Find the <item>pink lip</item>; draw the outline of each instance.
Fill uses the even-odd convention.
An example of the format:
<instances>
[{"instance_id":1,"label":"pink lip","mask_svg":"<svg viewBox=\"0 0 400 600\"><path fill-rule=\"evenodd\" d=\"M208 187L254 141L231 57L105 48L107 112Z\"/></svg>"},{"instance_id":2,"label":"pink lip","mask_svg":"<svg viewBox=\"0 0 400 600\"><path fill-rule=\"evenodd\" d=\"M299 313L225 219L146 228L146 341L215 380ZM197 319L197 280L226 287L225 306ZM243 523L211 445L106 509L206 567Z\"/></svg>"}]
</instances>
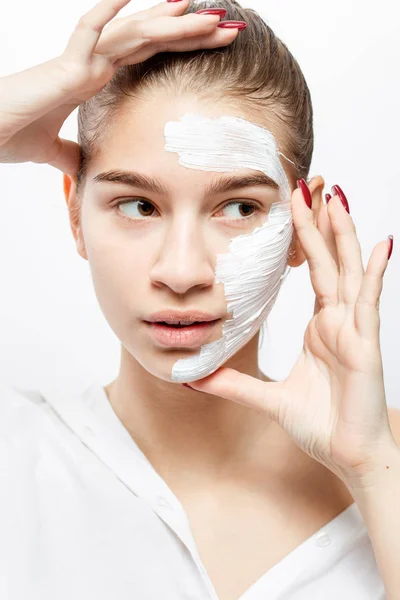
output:
<instances>
[{"instance_id":1,"label":"pink lip","mask_svg":"<svg viewBox=\"0 0 400 600\"><path fill-rule=\"evenodd\" d=\"M160 322L165 321L169 323L171 320L194 321L212 321L218 319L214 315L195 309L189 309L185 311L182 311L174 309L167 309L169 308L153 313L144 320L148 322Z\"/></svg>"},{"instance_id":2,"label":"pink lip","mask_svg":"<svg viewBox=\"0 0 400 600\"><path fill-rule=\"evenodd\" d=\"M205 342L210 335L214 326L221 320L219 319L213 321L204 323L194 324L186 327L176 328L158 323L151 323L145 322L153 338L162 345L170 347L195 347Z\"/></svg>"}]
</instances>

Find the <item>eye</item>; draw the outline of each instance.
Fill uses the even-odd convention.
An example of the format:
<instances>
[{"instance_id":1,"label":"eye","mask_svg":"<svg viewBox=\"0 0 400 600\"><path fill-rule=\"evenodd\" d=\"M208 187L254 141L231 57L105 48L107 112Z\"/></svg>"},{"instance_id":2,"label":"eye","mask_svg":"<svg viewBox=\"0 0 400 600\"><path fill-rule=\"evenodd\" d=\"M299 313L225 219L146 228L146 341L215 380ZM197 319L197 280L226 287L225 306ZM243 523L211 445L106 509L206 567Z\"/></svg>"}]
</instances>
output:
<instances>
[{"instance_id":1,"label":"eye","mask_svg":"<svg viewBox=\"0 0 400 600\"><path fill-rule=\"evenodd\" d=\"M129 199L117 203L115 206L116 209L123 205L134 204L137 202L141 204L140 211L138 207L131 211L128 211L133 213L132 215L128 216L122 213L118 209L118 214L124 218L131 220L133 219L140 220L140 216L149 217L152 207L154 210L154 206L148 201L141 199Z\"/></svg>"},{"instance_id":2,"label":"eye","mask_svg":"<svg viewBox=\"0 0 400 600\"><path fill-rule=\"evenodd\" d=\"M231 211L232 216L231 219L238 220L244 220L240 218L242 216L245 220L254 217L261 209L255 204L250 202L238 201L232 201L227 204L221 210L225 209L232 206L238 206L242 205L244 207L244 216L241 210L239 210L239 217L234 217L235 211ZM249 215L249 208L251 212L252 211ZM228 215L229 218L229 212Z\"/></svg>"},{"instance_id":3,"label":"eye","mask_svg":"<svg viewBox=\"0 0 400 600\"><path fill-rule=\"evenodd\" d=\"M118 215L129 220L142 220L141 217L147 218L151 217L155 208L151 202L141 199L126 199L128 200L121 201L114 205L117 210ZM230 217L228 212L228 219L233 220L248 220L256 216L262 210L257 204L247 201L231 201L221 208L219 212L225 209L236 206L243 206L244 210L239 210L236 214L239 216L235 216L235 210L230 210ZM129 204L133 206L132 210L125 209L129 213L125 215L120 207L129 205Z\"/></svg>"}]
</instances>

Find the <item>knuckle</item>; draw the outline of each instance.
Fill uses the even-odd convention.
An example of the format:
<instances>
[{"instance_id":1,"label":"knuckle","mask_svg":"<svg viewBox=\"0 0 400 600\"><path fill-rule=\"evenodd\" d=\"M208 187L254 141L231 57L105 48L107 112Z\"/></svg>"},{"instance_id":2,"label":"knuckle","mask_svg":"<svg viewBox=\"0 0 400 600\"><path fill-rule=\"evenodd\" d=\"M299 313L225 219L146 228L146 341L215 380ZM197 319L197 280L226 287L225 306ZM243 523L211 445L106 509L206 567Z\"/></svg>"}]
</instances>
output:
<instances>
[{"instance_id":1,"label":"knuckle","mask_svg":"<svg viewBox=\"0 0 400 600\"><path fill-rule=\"evenodd\" d=\"M349 278L354 279L355 283L361 284L360 283L364 274L360 270L353 266L346 263L342 265L341 269L341 273L344 277L348 277Z\"/></svg>"},{"instance_id":2,"label":"knuckle","mask_svg":"<svg viewBox=\"0 0 400 600\"><path fill-rule=\"evenodd\" d=\"M308 259L310 271L315 272L313 271L317 271L321 269L322 265L320 258L312 255Z\"/></svg>"},{"instance_id":3,"label":"knuckle","mask_svg":"<svg viewBox=\"0 0 400 600\"><path fill-rule=\"evenodd\" d=\"M234 388L234 394L235 400L241 404L245 404L248 399L248 393L243 389L239 386L238 386Z\"/></svg>"},{"instance_id":4,"label":"knuckle","mask_svg":"<svg viewBox=\"0 0 400 600\"><path fill-rule=\"evenodd\" d=\"M332 297L332 295L328 292L322 292L318 294L317 298L319 303L321 307L328 308L336 308L337 304L337 298Z\"/></svg>"},{"instance_id":5,"label":"knuckle","mask_svg":"<svg viewBox=\"0 0 400 600\"><path fill-rule=\"evenodd\" d=\"M358 299L357 304L365 308L375 308L377 305L377 303L373 302L370 298L366 297L363 297Z\"/></svg>"},{"instance_id":6,"label":"knuckle","mask_svg":"<svg viewBox=\"0 0 400 600\"><path fill-rule=\"evenodd\" d=\"M152 42L153 36L151 32L151 24L146 20L141 20L137 21L132 21L131 26L132 34L135 38L139 38L142 42Z\"/></svg>"},{"instance_id":7,"label":"knuckle","mask_svg":"<svg viewBox=\"0 0 400 600\"><path fill-rule=\"evenodd\" d=\"M209 15L197 15L193 13L189 13L191 14L184 15L183 23L186 26L191 28L194 25L200 25L207 28L214 28L216 23L220 22L220 17L217 15L207 14Z\"/></svg>"},{"instance_id":8,"label":"knuckle","mask_svg":"<svg viewBox=\"0 0 400 600\"><path fill-rule=\"evenodd\" d=\"M154 52L155 54L167 51L169 47L167 42L159 42L154 45L155 52L154 50Z\"/></svg>"},{"instance_id":9,"label":"knuckle","mask_svg":"<svg viewBox=\"0 0 400 600\"><path fill-rule=\"evenodd\" d=\"M95 32L99 33L103 30L101 26L97 26L93 23L91 21L88 17L87 15L83 15L79 20L76 26L76 29L95 31Z\"/></svg>"},{"instance_id":10,"label":"knuckle","mask_svg":"<svg viewBox=\"0 0 400 600\"><path fill-rule=\"evenodd\" d=\"M88 76L84 67L75 60L68 57L68 54L64 54L59 61L59 70L58 72L59 76L57 81L63 91L68 95L81 87L87 79Z\"/></svg>"}]
</instances>

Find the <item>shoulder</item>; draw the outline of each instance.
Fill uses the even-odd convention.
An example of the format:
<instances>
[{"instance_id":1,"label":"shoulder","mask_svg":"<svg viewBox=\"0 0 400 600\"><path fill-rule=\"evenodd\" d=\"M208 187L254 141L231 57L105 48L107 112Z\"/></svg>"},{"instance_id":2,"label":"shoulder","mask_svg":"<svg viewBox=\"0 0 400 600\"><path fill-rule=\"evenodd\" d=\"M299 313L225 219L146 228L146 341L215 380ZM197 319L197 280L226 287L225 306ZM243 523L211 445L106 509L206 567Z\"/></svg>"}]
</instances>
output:
<instances>
[{"instance_id":1,"label":"shoulder","mask_svg":"<svg viewBox=\"0 0 400 600\"><path fill-rule=\"evenodd\" d=\"M391 429L392 431L393 437L398 445L400 446L400 409L392 407L388 407L389 420Z\"/></svg>"},{"instance_id":2,"label":"shoulder","mask_svg":"<svg viewBox=\"0 0 400 600\"><path fill-rule=\"evenodd\" d=\"M0 411L5 411L25 405L30 406L39 405L43 403L44 399L41 394L40 391L32 388L22 388L18 387L13 384L0 380Z\"/></svg>"},{"instance_id":3,"label":"shoulder","mask_svg":"<svg viewBox=\"0 0 400 600\"><path fill-rule=\"evenodd\" d=\"M39 464L39 471L48 474L56 471L67 460L65 450L66 446L70 447L72 432L42 394L42 389L24 388L0 380L0 488L4 488L9 482L13 482L11 487L21 481L27 481L37 477ZM0 514L1 512L1 492L0 494ZM42 480L38 477L38 484Z\"/></svg>"},{"instance_id":4,"label":"shoulder","mask_svg":"<svg viewBox=\"0 0 400 600\"><path fill-rule=\"evenodd\" d=\"M42 419L44 415L43 406L45 403L39 391L32 389L22 389L3 381L0 381L0 434L4 434L8 438L15 433L22 432Z\"/></svg>"},{"instance_id":5,"label":"shoulder","mask_svg":"<svg viewBox=\"0 0 400 600\"><path fill-rule=\"evenodd\" d=\"M30 406L35 405L42 404L44 400L39 390L37 390L30 388L20 388L10 383L0 380L0 411L7 410L13 407L15 408L22 405Z\"/></svg>"}]
</instances>

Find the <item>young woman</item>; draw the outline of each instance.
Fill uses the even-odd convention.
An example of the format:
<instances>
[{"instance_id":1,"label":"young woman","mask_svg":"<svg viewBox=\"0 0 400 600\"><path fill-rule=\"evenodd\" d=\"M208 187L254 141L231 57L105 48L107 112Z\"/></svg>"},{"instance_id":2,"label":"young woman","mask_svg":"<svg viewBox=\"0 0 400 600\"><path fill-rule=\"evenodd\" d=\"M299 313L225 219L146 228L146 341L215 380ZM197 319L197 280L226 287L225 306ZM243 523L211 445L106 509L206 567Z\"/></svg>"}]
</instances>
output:
<instances>
[{"instance_id":1,"label":"young woman","mask_svg":"<svg viewBox=\"0 0 400 600\"><path fill-rule=\"evenodd\" d=\"M129 0L103 0L81 18L63 53L48 62L0 79L0 161L47 163L64 172L64 190L77 251L89 263L100 307L122 345L119 376L105 388L95 384L76 397L53 388L31 393L2 385L0 396L0 597L5 600L138 599L237 600L335 598L364 599L398 598L399 517L390 508L400 499L399 416L386 405L379 340L379 298L394 239L377 243L365 271L347 200L339 185L322 202L324 179L319 175L306 182L313 151L312 106L308 88L296 60L255 11L228 0L197 3L184 0L163 3L124 18L113 19ZM275 301L287 269L307 261L316 296L315 313L306 330L302 354L285 382L271 381L258 367L259 332ZM63 121L79 105L79 144L58 137Z\"/></svg>"}]
</instances>

